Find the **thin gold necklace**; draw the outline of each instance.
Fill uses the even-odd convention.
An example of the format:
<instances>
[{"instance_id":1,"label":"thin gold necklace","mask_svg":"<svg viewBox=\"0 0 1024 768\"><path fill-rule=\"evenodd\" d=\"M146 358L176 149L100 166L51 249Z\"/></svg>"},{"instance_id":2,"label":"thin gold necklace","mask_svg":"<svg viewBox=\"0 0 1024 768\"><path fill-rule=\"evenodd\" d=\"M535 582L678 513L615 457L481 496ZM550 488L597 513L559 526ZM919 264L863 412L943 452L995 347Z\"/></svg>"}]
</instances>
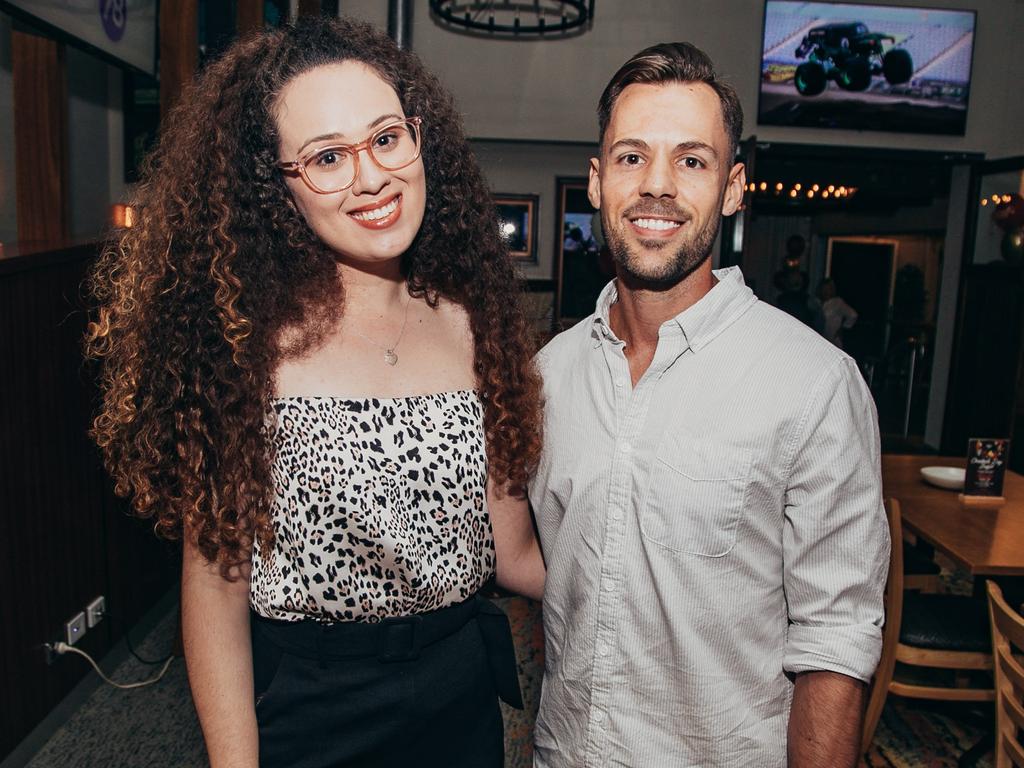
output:
<instances>
[{"instance_id":1,"label":"thin gold necklace","mask_svg":"<svg viewBox=\"0 0 1024 768\"><path fill-rule=\"evenodd\" d=\"M399 359L395 350L402 340L407 323L412 297L410 296L406 304L403 322L399 335L395 342L389 347L383 345L358 331L353 328L353 333L378 348L384 352L384 362L391 367L397 365Z\"/></svg>"}]
</instances>

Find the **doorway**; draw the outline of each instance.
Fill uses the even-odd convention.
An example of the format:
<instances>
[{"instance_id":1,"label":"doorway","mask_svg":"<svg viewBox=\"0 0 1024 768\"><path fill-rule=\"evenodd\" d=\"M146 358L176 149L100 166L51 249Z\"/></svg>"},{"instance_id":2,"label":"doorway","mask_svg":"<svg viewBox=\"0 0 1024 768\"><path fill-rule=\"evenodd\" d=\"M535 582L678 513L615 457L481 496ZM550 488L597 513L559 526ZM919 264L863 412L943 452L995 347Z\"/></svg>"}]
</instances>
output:
<instances>
[{"instance_id":1,"label":"doorway","mask_svg":"<svg viewBox=\"0 0 1024 768\"><path fill-rule=\"evenodd\" d=\"M856 311L858 319L842 332L841 346L855 358L875 399L886 449L929 451L938 447L925 445L936 344L951 344L938 329L938 317L955 310L955 299L945 298L940 308L947 219L962 214L962 204L953 211L949 200L954 167L977 161L975 156L920 151L763 143L751 138L742 148L750 172L741 223L737 221L741 244L723 240L722 263L740 263L746 279L760 299L777 305L780 294L778 274L793 269L786 242L801 239L807 243L797 266L812 302L825 278L833 278L840 297Z\"/></svg>"},{"instance_id":2,"label":"doorway","mask_svg":"<svg viewBox=\"0 0 1024 768\"><path fill-rule=\"evenodd\" d=\"M837 295L857 312L857 319L850 327L843 330L841 339L843 348L860 363L863 371L866 361L882 359L888 344L889 312L892 300L893 269L898 249L898 241L859 237L828 237L826 275L834 281Z\"/></svg>"}]
</instances>

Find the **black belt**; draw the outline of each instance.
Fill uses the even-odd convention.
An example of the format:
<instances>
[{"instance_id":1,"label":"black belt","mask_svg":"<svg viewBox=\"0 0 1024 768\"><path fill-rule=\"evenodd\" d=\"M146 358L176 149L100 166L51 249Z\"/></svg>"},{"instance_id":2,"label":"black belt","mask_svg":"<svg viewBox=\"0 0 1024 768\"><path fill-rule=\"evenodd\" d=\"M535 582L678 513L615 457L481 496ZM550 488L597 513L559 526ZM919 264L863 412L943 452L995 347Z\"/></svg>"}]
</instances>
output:
<instances>
[{"instance_id":1,"label":"black belt","mask_svg":"<svg viewBox=\"0 0 1024 768\"><path fill-rule=\"evenodd\" d=\"M323 661L373 657L382 662L398 662L416 660L422 649L457 632L471 620L476 619L485 645L495 687L500 698L513 707L523 708L513 640L508 619L502 610L485 598L475 595L464 602L426 613L384 619L379 622L350 622L320 623L310 620L295 622L276 621L253 614L253 629L290 655Z\"/></svg>"}]
</instances>

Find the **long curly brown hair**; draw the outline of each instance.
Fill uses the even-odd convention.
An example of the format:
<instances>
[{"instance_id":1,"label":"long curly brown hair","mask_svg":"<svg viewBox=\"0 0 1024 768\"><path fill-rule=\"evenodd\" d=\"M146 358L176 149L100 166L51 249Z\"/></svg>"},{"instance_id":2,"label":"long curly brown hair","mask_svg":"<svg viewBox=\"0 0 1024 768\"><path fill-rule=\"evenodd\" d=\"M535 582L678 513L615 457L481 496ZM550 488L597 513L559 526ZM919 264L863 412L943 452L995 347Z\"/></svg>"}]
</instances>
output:
<instances>
[{"instance_id":1,"label":"long curly brown hair","mask_svg":"<svg viewBox=\"0 0 1024 768\"><path fill-rule=\"evenodd\" d=\"M157 148L148 159L135 199L137 222L103 252L87 284L99 308L85 338L86 354L101 361L102 403L92 431L119 494L130 497L134 513L154 520L157 533L173 539L186 534L227 578L251 557L254 538L266 552L272 542L270 470L272 455L265 426L276 368L282 359L314 347L341 313L344 294L334 255L314 234L293 203L276 163L279 140L273 114L277 95L292 78L315 67L353 59L367 65L394 88L406 113L424 118L422 153L427 182L426 209L421 229L401 263L411 293L435 304L440 296L461 304L469 315L475 347L475 373L483 404L490 479L520 496L540 452L540 383L531 363L532 348L512 262L501 240L489 192L468 144L451 96L417 59L366 24L320 18L240 40L205 70L171 113Z\"/></svg>"}]
</instances>

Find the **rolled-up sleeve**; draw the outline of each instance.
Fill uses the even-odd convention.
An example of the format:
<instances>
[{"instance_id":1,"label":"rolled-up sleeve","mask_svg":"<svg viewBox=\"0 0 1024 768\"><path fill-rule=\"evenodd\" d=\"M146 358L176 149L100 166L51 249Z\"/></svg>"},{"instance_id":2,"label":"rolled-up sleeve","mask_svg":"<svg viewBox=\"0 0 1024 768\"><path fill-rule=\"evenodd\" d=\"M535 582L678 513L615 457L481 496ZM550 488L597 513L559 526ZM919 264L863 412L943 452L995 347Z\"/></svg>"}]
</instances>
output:
<instances>
[{"instance_id":1,"label":"rolled-up sleeve","mask_svg":"<svg viewBox=\"0 0 1024 768\"><path fill-rule=\"evenodd\" d=\"M881 495L880 456L877 416L871 396L852 360L843 357L823 375L812 390L796 432L786 493L785 524L783 532L784 582L790 623L783 665L787 672L832 671L868 682L880 659L884 585L891 545Z\"/></svg>"}]
</instances>

